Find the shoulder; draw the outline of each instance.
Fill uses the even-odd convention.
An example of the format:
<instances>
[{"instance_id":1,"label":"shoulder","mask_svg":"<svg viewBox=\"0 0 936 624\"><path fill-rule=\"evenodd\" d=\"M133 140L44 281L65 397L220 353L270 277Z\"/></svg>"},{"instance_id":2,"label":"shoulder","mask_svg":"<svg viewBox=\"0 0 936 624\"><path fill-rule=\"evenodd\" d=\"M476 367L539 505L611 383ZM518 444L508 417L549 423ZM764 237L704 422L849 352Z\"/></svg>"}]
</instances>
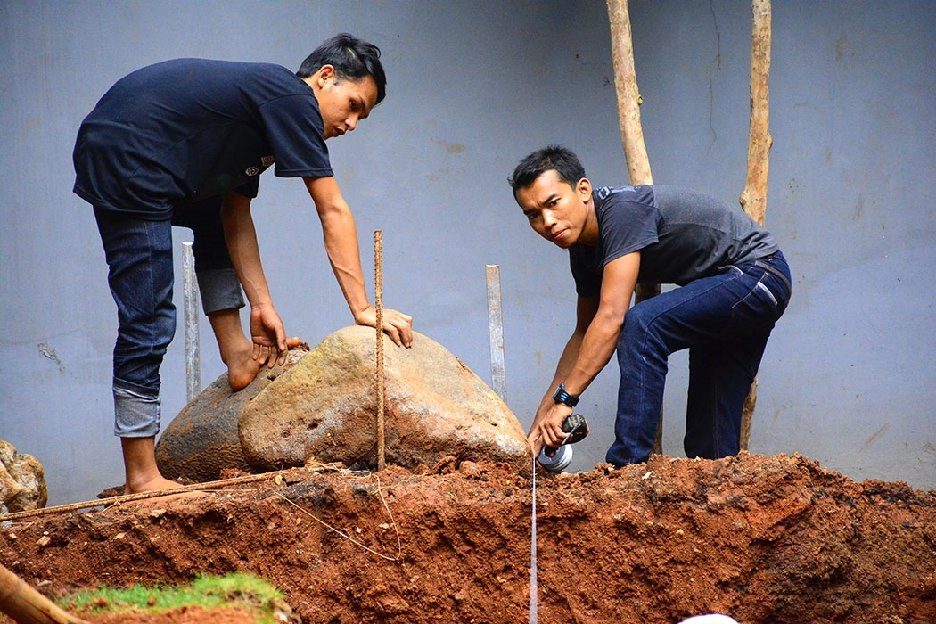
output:
<instances>
[{"instance_id":1,"label":"shoulder","mask_svg":"<svg viewBox=\"0 0 936 624\"><path fill-rule=\"evenodd\" d=\"M615 223L625 219L629 220L636 219L643 220L650 217L656 210L652 186L629 186L611 187L606 186L596 188L594 192L595 202L595 212L600 225L604 223Z\"/></svg>"},{"instance_id":2,"label":"shoulder","mask_svg":"<svg viewBox=\"0 0 936 624\"><path fill-rule=\"evenodd\" d=\"M258 62L203 61L200 69L235 80L242 85L260 84L265 85L275 85L282 90L299 93L304 92L302 88L307 86L294 72L276 63Z\"/></svg>"},{"instance_id":3,"label":"shoulder","mask_svg":"<svg viewBox=\"0 0 936 624\"><path fill-rule=\"evenodd\" d=\"M241 62L194 58L179 58L160 62L138 69L121 79L118 84L127 83L151 89L169 89L179 92L214 90L225 88L251 89L264 87L300 93L305 85L293 72L278 64L261 62Z\"/></svg>"},{"instance_id":4,"label":"shoulder","mask_svg":"<svg viewBox=\"0 0 936 624\"><path fill-rule=\"evenodd\" d=\"M655 202L662 207L673 207L680 206L731 211L731 207L727 202L706 193L683 187L668 185L659 185L654 187Z\"/></svg>"},{"instance_id":5,"label":"shoulder","mask_svg":"<svg viewBox=\"0 0 936 624\"><path fill-rule=\"evenodd\" d=\"M632 202L646 204L651 204L653 199L653 186L645 185L629 185L616 187L604 186L594 188L594 195L598 203L602 205Z\"/></svg>"}]
</instances>

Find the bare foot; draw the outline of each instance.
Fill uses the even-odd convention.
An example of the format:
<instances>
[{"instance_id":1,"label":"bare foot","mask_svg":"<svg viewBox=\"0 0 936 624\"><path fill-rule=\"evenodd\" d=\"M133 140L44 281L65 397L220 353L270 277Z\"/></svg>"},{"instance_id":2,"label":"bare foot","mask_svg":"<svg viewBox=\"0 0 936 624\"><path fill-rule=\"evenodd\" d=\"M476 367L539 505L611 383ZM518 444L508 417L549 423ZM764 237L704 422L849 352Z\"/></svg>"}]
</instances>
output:
<instances>
[{"instance_id":1,"label":"bare foot","mask_svg":"<svg viewBox=\"0 0 936 624\"><path fill-rule=\"evenodd\" d=\"M235 391L241 390L250 384L260 371L260 365L253 357L253 344L244 337L243 341L239 341L236 347L221 353L222 361L227 365L229 386Z\"/></svg>"},{"instance_id":2,"label":"bare foot","mask_svg":"<svg viewBox=\"0 0 936 624\"><path fill-rule=\"evenodd\" d=\"M151 491L179 489L184 486L176 481L165 479L161 475L148 480L125 484L124 494L134 494Z\"/></svg>"},{"instance_id":3,"label":"bare foot","mask_svg":"<svg viewBox=\"0 0 936 624\"><path fill-rule=\"evenodd\" d=\"M222 353L222 359L228 368L228 379L230 387L235 391L241 390L250 384L258 374L262 367L253 357L253 344L244 337L244 341L237 341L237 345L230 349L228 353ZM286 340L287 350L304 346L307 350L309 346L298 337L293 337Z\"/></svg>"}]
</instances>

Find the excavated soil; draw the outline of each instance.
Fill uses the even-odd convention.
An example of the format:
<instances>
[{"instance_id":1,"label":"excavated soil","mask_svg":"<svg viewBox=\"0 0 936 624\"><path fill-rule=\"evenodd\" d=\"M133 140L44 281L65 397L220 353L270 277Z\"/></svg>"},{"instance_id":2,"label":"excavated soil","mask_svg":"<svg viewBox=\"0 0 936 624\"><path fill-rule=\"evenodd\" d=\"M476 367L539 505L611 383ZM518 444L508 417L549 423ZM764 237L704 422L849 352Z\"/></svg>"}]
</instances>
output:
<instances>
[{"instance_id":1,"label":"excavated soil","mask_svg":"<svg viewBox=\"0 0 936 624\"><path fill-rule=\"evenodd\" d=\"M379 473L360 473L331 467L299 468L206 492L0 521L0 561L30 584L51 597L101 584L186 583L197 573L251 572L283 589L294 622L341 624L378 622L416 624L440 622L517 624L530 621L531 473L501 465L460 462L453 458L432 468L412 472L392 467ZM936 491L922 492L898 482L853 481L800 456L741 456L713 461L654 457L647 463L614 470L601 466L588 473L537 476L538 621L546 623L672 623L696 614L720 611L744 623L936 623ZM249 623L250 617L188 610L160 616L82 616L92 622Z\"/></svg>"}]
</instances>

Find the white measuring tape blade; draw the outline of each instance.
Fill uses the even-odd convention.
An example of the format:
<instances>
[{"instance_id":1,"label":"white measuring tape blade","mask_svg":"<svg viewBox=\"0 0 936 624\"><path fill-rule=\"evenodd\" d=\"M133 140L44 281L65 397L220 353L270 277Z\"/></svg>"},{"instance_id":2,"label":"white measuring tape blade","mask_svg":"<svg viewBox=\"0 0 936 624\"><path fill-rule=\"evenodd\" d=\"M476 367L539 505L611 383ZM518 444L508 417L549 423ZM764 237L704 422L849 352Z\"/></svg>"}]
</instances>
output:
<instances>
[{"instance_id":1,"label":"white measuring tape blade","mask_svg":"<svg viewBox=\"0 0 936 624\"><path fill-rule=\"evenodd\" d=\"M531 523L530 580L529 619L530 624L538 624L538 581L537 558L537 530L536 507L536 458L534 455L532 466L532 502Z\"/></svg>"}]
</instances>

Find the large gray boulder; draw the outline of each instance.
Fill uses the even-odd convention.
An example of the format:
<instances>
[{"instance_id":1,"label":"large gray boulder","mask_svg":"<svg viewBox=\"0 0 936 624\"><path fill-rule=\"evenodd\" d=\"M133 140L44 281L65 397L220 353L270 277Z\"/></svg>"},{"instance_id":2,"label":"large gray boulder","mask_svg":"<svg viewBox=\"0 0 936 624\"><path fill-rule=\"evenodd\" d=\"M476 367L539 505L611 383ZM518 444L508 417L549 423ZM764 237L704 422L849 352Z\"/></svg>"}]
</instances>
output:
<instances>
[{"instance_id":1,"label":"large gray boulder","mask_svg":"<svg viewBox=\"0 0 936 624\"><path fill-rule=\"evenodd\" d=\"M219 377L195 397L169 424L161 434L156 449L156 460L161 472L166 478L187 481L204 482L221 478L221 472L226 469L249 472L250 468L243 456L238 431L238 422L247 404L308 352L308 346L290 350L284 365L276 365L271 369L263 369L247 387L235 392L230 388L226 373Z\"/></svg>"},{"instance_id":2,"label":"large gray boulder","mask_svg":"<svg viewBox=\"0 0 936 624\"><path fill-rule=\"evenodd\" d=\"M223 470L260 471L304 464L311 459L327 463L338 462L357 467L376 466L376 383L375 332L371 327L351 326L329 335L312 351L292 349L285 365L263 371L247 388L232 393L223 374L180 412L160 435L155 457L162 473L168 478L203 482L220 478ZM435 464L447 456L471 460L484 459L525 465L529 460L529 450L520 423L501 399L474 373L438 343L417 332L412 349L401 349L384 336L385 420L385 458L388 463L412 467Z\"/></svg>"},{"instance_id":3,"label":"large gray boulder","mask_svg":"<svg viewBox=\"0 0 936 624\"><path fill-rule=\"evenodd\" d=\"M36 458L29 454L19 453L17 449L7 441L0 439L0 514L32 510L45 507L47 500L47 491L43 466Z\"/></svg>"},{"instance_id":4,"label":"large gray boulder","mask_svg":"<svg viewBox=\"0 0 936 624\"><path fill-rule=\"evenodd\" d=\"M261 470L303 465L311 458L324 463L341 462L349 466L372 467L376 465L376 342L374 329L355 325L336 331L275 380L246 405L238 426L243 456L252 467ZM383 337L385 392L385 461L411 468L421 464L433 465L447 455L463 460L484 460L523 464L529 461L529 448L521 425L500 397L462 362L434 340L416 332L412 349L398 348L387 336Z\"/></svg>"}]
</instances>

